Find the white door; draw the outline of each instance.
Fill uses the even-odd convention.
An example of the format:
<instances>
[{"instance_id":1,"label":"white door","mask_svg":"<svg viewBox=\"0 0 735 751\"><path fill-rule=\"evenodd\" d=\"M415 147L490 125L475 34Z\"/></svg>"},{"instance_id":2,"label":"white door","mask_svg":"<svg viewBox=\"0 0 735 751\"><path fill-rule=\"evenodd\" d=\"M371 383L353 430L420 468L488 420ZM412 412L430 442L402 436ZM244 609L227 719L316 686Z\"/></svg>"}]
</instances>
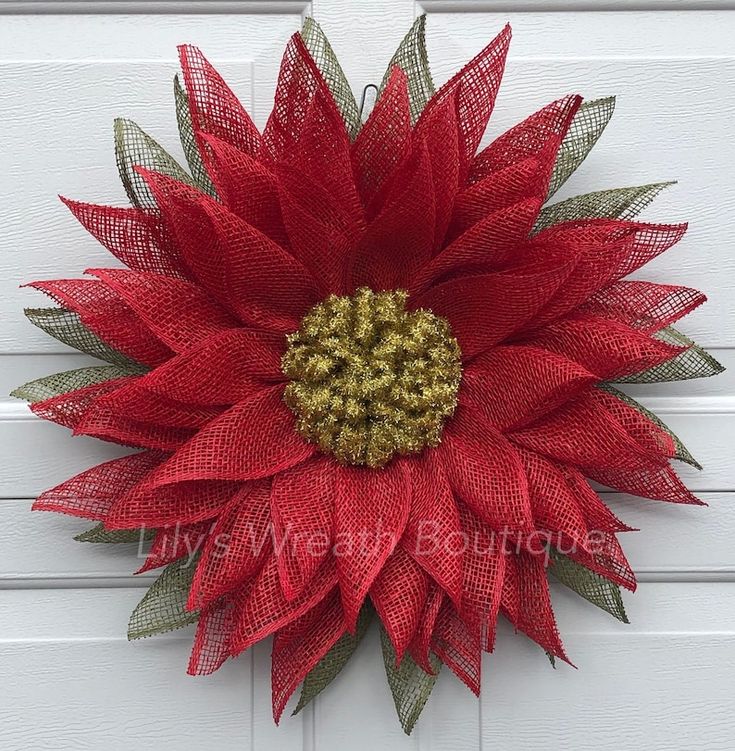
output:
<instances>
[{"instance_id":1,"label":"white door","mask_svg":"<svg viewBox=\"0 0 735 751\"><path fill-rule=\"evenodd\" d=\"M130 645L125 636L127 617L152 579L134 579L135 547L80 545L71 538L86 525L70 518L29 513L30 500L40 491L115 453L108 445L70 437L65 430L33 418L22 403L0 399L0 748L10 751L45 749L355 750L578 749L732 750L735 746L732 703L735 692L735 469L735 376L728 372L714 380L638 389L706 467L684 478L710 504L708 508L679 508L660 503L610 498L623 520L644 530L622 540L642 583L625 601L632 625L623 625L559 590L554 599L567 650L578 669L550 667L542 651L506 628L485 664L480 702L449 674L442 675L412 737L404 737L395 717L375 639L368 641L329 690L301 715L274 727L270 715L269 646L261 645L209 678L187 678L185 668L191 635L188 630ZM678 178L646 216L664 220L690 219L691 230L681 245L651 265L648 278L698 287L711 299L682 326L726 365L735 366L735 138L735 3L730 0L313 0L64 0L0 2L0 227L0 394L35 376L81 366L85 360L28 325L21 311L40 299L17 285L28 280L63 277L106 262L103 250L71 220L56 193L107 204L123 202L112 151L111 124L115 116L131 117L173 151L178 143L171 89L176 43L187 41L201 46L263 125L285 42L309 12L321 22L356 89L379 80L389 57L416 15L426 11L434 77L442 81L510 21L515 38L490 133L497 133L561 94L618 95L617 113L596 149L564 189L565 194Z\"/></svg>"}]
</instances>

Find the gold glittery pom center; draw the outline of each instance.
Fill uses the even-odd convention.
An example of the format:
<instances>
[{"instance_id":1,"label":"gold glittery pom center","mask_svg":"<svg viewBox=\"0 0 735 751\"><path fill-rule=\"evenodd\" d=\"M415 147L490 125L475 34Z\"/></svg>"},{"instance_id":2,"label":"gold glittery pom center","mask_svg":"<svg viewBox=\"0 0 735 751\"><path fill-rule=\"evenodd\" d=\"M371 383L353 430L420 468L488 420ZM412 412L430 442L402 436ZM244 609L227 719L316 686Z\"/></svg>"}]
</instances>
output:
<instances>
[{"instance_id":1,"label":"gold glittery pom center","mask_svg":"<svg viewBox=\"0 0 735 751\"><path fill-rule=\"evenodd\" d=\"M406 311L407 292L401 290L377 292L361 287L353 296L331 296L311 309L304 318L298 331L288 336L288 348L282 359L282 370L290 380L285 391L285 401L297 417L297 429L303 437L343 463L376 467L386 464L394 455L419 452L425 447L438 445L445 420L454 412L461 375L460 350L447 321L426 310Z\"/></svg>"}]
</instances>

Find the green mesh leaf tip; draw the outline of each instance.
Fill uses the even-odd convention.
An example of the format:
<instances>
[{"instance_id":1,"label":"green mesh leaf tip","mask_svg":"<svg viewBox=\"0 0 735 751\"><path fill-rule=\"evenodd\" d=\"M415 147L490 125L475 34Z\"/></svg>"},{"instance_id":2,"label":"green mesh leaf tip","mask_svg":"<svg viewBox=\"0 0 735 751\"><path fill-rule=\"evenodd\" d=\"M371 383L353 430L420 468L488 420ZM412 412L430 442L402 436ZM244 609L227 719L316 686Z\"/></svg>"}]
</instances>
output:
<instances>
[{"instance_id":1,"label":"green mesh leaf tip","mask_svg":"<svg viewBox=\"0 0 735 751\"><path fill-rule=\"evenodd\" d=\"M361 125L358 107L353 93L342 68L326 36L318 23L312 17L306 17L303 23L301 34L304 43L322 75L331 93L345 124L348 133L352 141L356 137Z\"/></svg>"},{"instance_id":2,"label":"green mesh leaf tip","mask_svg":"<svg viewBox=\"0 0 735 751\"><path fill-rule=\"evenodd\" d=\"M399 666L396 665L396 656L393 646L385 630L381 625L380 632L381 644L388 685L391 691L397 714L402 728L407 735L411 733L435 685L441 666L441 661L434 655L430 655L431 665L434 671L433 675L426 673L422 668L418 666L408 653L404 655Z\"/></svg>"},{"instance_id":3,"label":"green mesh leaf tip","mask_svg":"<svg viewBox=\"0 0 735 751\"><path fill-rule=\"evenodd\" d=\"M726 368L691 339L674 328L669 326L656 333L655 337L669 344L688 347L685 351L673 358L644 371L616 379L615 383L649 383L672 382L713 376L722 373Z\"/></svg>"},{"instance_id":4,"label":"green mesh leaf tip","mask_svg":"<svg viewBox=\"0 0 735 751\"><path fill-rule=\"evenodd\" d=\"M547 195L547 200L559 189L581 164L589 153L601 135L613 114L615 106L615 96L583 102L573 119L559 149L553 170Z\"/></svg>"},{"instance_id":5,"label":"green mesh leaf tip","mask_svg":"<svg viewBox=\"0 0 735 751\"><path fill-rule=\"evenodd\" d=\"M608 613L623 623L629 623L624 607L620 587L555 550L551 548L549 571L556 579L594 605Z\"/></svg>"},{"instance_id":6,"label":"green mesh leaf tip","mask_svg":"<svg viewBox=\"0 0 735 751\"><path fill-rule=\"evenodd\" d=\"M42 401L86 387L122 377L136 374L138 372L112 365L105 366L93 366L57 373L31 381L17 388L11 392L11 396L33 403Z\"/></svg>"},{"instance_id":7,"label":"green mesh leaf tip","mask_svg":"<svg viewBox=\"0 0 735 751\"><path fill-rule=\"evenodd\" d=\"M132 640L169 632L186 626L197 621L199 614L195 611L188 611L185 607L192 581L196 568L196 559L183 558L168 565L147 591L132 613L128 627L128 639Z\"/></svg>"},{"instance_id":8,"label":"green mesh leaf tip","mask_svg":"<svg viewBox=\"0 0 735 751\"><path fill-rule=\"evenodd\" d=\"M160 173L190 185L195 185L194 180L164 148L132 121L119 118L114 121L115 153L119 174L131 203L138 208L156 208L156 202L149 188L142 177L134 169L137 165Z\"/></svg>"},{"instance_id":9,"label":"green mesh leaf tip","mask_svg":"<svg viewBox=\"0 0 735 751\"><path fill-rule=\"evenodd\" d=\"M358 620L355 634L345 633L307 675L302 685L300 697L297 705L292 714L297 714L324 690L336 677L347 663L354 653L365 634L372 619L372 608L366 604L361 611Z\"/></svg>"},{"instance_id":10,"label":"green mesh leaf tip","mask_svg":"<svg viewBox=\"0 0 735 751\"><path fill-rule=\"evenodd\" d=\"M141 373L146 370L145 366L140 365L108 345L82 323L79 317L75 312L62 308L54 307L50 308L26 308L24 312L30 322L55 339L79 351L101 360L126 368L137 368Z\"/></svg>"},{"instance_id":11,"label":"green mesh leaf tip","mask_svg":"<svg viewBox=\"0 0 735 751\"><path fill-rule=\"evenodd\" d=\"M426 45L425 33L426 15L424 14L416 19L413 25L402 41L391 59L387 70L379 88L379 93L383 91L388 81L392 68L397 65L405 73L407 80L411 119L412 123L416 122L428 101L435 92L435 88L430 70Z\"/></svg>"},{"instance_id":12,"label":"green mesh leaf tip","mask_svg":"<svg viewBox=\"0 0 735 751\"><path fill-rule=\"evenodd\" d=\"M178 74L174 78L174 93L176 114L180 140L186 160L197 188L216 198L216 191L207 172L194 134L187 93L181 84Z\"/></svg>"},{"instance_id":13,"label":"green mesh leaf tip","mask_svg":"<svg viewBox=\"0 0 735 751\"><path fill-rule=\"evenodd\" d=\"M131 529L109 530L105 528L103 523L99 523L93 527L75 536L73 539L80 542L113 544L124 543L138 543L152 540L155 535L155 530L147 529Z\"/></svg>"},{"instance_id":14,"label":"green mesh leaf tip","mask_svg":"<svg viewBox=\"0 0 735 751\"><path fill-rule=\"evenodd\" d=\"M599 388L611 394L621 401L639 412L664 432L669 435L674 443L675 451L675 458L697 469L701 470L702 466L697 462L680 439L656 414L646 408L630 396L620 391L609 384L600 384Z\"/></svg>"},{"instance_id":15,"label":"green mesh leaf tip","mask_svg":"<svg viewBox=\"0 0 735 751\"><path fill-rule=\"evenodd\" d=\"M534 227L534 233L559 223L587 219L620 219L629 220L634 218L665 188L675 184L675 180L639 186L635 186L599 191L576 196L543 208Z\"/></svg>"}]
</instances>

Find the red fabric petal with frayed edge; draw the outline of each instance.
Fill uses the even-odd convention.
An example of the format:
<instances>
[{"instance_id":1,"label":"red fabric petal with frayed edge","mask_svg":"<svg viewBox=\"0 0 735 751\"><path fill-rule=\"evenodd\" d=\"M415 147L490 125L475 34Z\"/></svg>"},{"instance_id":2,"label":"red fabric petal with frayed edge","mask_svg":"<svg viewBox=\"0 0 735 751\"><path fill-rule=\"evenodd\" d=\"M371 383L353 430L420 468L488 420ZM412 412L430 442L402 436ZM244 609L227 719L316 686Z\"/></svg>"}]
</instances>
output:
<instances>
[{"instance_id":1,"label":"red fabric petal with frayed edge","mask_svg":"<svg viewBox=\"0 0 735 751\"><path fill-rule=\"evenodd\" d=\"M244 152L253 155L260 150L260 134L242 105L221 77L197 48L189 45L178 46L180 62L187 92L192 123L201 154L206 155L206 149L201 134L209 133Z\"/></svg>"},{"instance_id":2,"label":"red fabric petal with frayed edge","mask_svg":"<svg viewBox=\"0 0 735 751\"><path fill-rule=\"evenodd\" d=\"M546 350L522 345L497 347L479 356L464 370L459 402L473 405L501 432L538 418L556 408L596 382L597 378L575 362Z\"/></svg>"},{"instance_id":3,"label":"red fabric petal with frayed edge","mask_svg":"<svg viewBox=\"0 0 735 751\"><path fill-rule=\"evenodd\" d=\"M434 668L431 663L430 656L432 649L432 641L438 616L445 598L443 589L430 581L427 595L422 612L420 616L416 632L408 648L409 653L414 661L428 674L434 674Z\"/></svg>"},{"instance_id":4,"label":"red fabric petal with frayed edge","mask_svg":"<svg viewBox=\"0 0 735 751\"><path fill-rule=\"evenodd\" d=\"M429 580L425 572L404 549L399 545L386 560L370 589L370 598L390 639L396 653L396 663L399 664L419 625L419 621L428 595Z\"/></svg>"},{"instance_id":5,"label":"red fabric petal with frayed edge","mask_svg":"<svg viewBox=\"0 0 735 751\"><path fill-rule=\"evenodd\" d=\"M270 481L259 481L245 485L231 498L220 512L205 541L189 593L187 608L193 610L210 606L222 595L237 588L258 571L272 551L272 546L268 500L270 489Z\"/></svg>"},{"instance_id":6,"label":"red fabric petal with frayed edge","mask_svg":"<svg viewBox=\"0 0 735 751\"><path fill-rule=\"evenodd\" d=\"M186 261L201 284L228 309L234 312L244 323L279 331L292 331L298 327L301 318L320 298L313 279L301 263L260 231L241 219L208 196L170 178L146 171L145 177L161 208L165 220L178 240Z\"/></svg>"},{"instance_id":7,"label":"red fabric petal with frayed edge","mask_svg":"<svg viewBox=\"0 0 735 751\"><path fill-rule=\"evenodd\" d=\"M407 459L405 463L411 474L412 491L411 506L404 534L400 544L442 588L456 604L460 603L462 587L462 533L457 507L441 460L434 450L425 450L421 455Z\"/></svg>"},{"instance_id":8,"label":"red fabric petal with frayed edge","mask_svg":"<svg viewBox=\"0 0 735 751\"><path fill-rule=\"evenodd\" d=\"M477 409L461 404L445 429L444 440L439 450L451 485L457 496L479 517L497 531L508 530L529 532L534 529L525 472L515 449L483 416Z\"/></svg>"},{"instance_id":9,"label":"red fabric petal with frayed edge","mask_svg":"<svg viewBox=\"0 0 735 751\"><path fill-rule=\"evenodd\" d=\"M141 573L158 568L184 557L191 559L199 552L209 536L213 523L211 519L191 524L176 524L172 526L157 529L149 550L145 557L145 562L136 573ZM141 533L145 531L145 528L141 528Z\"/></svg>"},{"instance_id":10,"label":"red fabric petal with frayed edge","mask_svg":"<svg viewBox=\"0 0 735 751\"><path fill-rule=\"evenodd\" d=\"M408 517L411 495L410 478L403 462L396 462L379 471L358 467L337 467L334 530L334 550L346 622L350 631L354 630L363 601L386 560L402 536Z\"/></svg>"},{"instance_id":11,"label":"red fabric petal with frayed edge","mask_svg":"<svg viewBox=\"0 0 735 751\"><path fill-rule=\"evenodd\" d=\"M301 438L295 429L295 418L282 399L283 385L277 385L264 390L254 397L236 405L211 422L167 461L147 482L151 490L157 487L189 480L253 480L274 475L300 463L315 454L316 448Z\"/></svg>"},{"instance_id":12,"label":"red fabric petal with frayed edge","mask_svg":"<svg viewBox=\"0 0 735 751\"><path fill-rule=\"evenodd\" d=\"M69 200L62 197L62 201L87 231L101 243L118 259L133 270L151 272L183 278L187 277L187 272L171 239L166 235L159 217L155 214L134 208L123 208L97 205Z\"/></svg>"},{"instance_id":13,"label":"red fabric petal with frayed edge","mask_svg":"<svg viewBox=\"0 0 735 751\"><path fill-rule=\"evenodd\" d=\"M206 675L215 672L231 656L230 645L231 636L234 630L236 610L232 598L226 598L224 601L207 610L202 611L199 615L194 642L187 670L189 675Z\"/></svg>"},{"instance_id":14,"label":"red fabric petal with frayed edge","mask_svg":"<svg viewBox=\"0 0 735 751\"><path fill-rule=\"evenodd\" d=\"M273 644L271 674L273 714L274 720L278 723L289 698L306 676L335 644L345 631L345 626L338 589L335 590L311 610L276 633Z\"/></svg>"},{"instance_id":15,"label":"red fabric petal with frayed edge","mask_svg":"<svg viewBox=\"0 0 735 751\"><path fill-rule=\"evenodd\" d=\"M459 343L465 361L505 339L535 316L537 312L556 291L570 272L569 265L543 270L525 268L512 271L464 277L443 283L409 300L410 309L426 308L448 320ZM503 299L503 306L497 303Z\"/></svg>"},{"instance_id":16,"label":"red fabric petal with frayed edge","mask_svg":"<svg viewBox=\"0 0 735 751\"><path fill-rule=\"evenodd\" d=\"M479 636L470 632L463 621L446 599L437 620L432 646L434 652L475 695L479 697L480 691L482 652Z\"/></svg>"},{"instance_id":17,"label":"red fabric petal with frayed edge","mask_svg":"<svg viewBox=\"0 0 735 751\"><path fill-rule=\"evenodd\" d=\"M435 93L426 105L417 124L417 129L421 128L423 124L448 97L456 96L457 115L460 131L460 157L464 176L482 138L495 103L495 99L500 86L511 36L510 26L508 24L498 36Z\"/></svg>"},{"instance_id":18,"label":"red fabric petal with frayed edge","mask_svg":"<svg viewBox=\"0 0 735 751\"><path fill-rule=\"evenodd\" d=\"M151 330L132 309L119 298L110 287L98 280L79 279L34 282L27 285L43 292L56 301L59 305L72 311L78 315L81 322L110 346L137 362L154 367L169 358L173 353L164 343L154 336Z\"/></svg>"},{"instance_id":19,"label":"red fabric petal with frayed edge","mask_svg":"<svg viewBox=\"0 0 735 751\"><path fill-rule=\"evenodd\" d=\"M287 600L297 597L309 582L324 559L331 551L334 509L336 495L334 462L331 457L318 456L275 476L270 501L274 541L282 590Z\"/></svg>"},{"instance_id":20,"label":"red fabric petal with frayed edge","mask_svg":"<svg viewBox=\"0 0 735 751\"><path fill-rule=\"evenodd\" d=\"M634 469L592 467L584 467L584 474L603 485L617 491L635 496L668 502L692 505L707 505L686 488L670 465L663 466Z\"/></svg>"},{"instance_id":21,"label":"red fabric petal with frayed edge","mask_svg":"<svg viewBox=\"0 0 735 751\"><path fill-rule=\"evenodd\" d=\"M165 455L154 451L144 451L99 464L83 472L44 492L33 504L33 510L51 511L94 520L103 520L115 502L140 481L153 469L163 461Z\"/></svg>"}]
</instances>

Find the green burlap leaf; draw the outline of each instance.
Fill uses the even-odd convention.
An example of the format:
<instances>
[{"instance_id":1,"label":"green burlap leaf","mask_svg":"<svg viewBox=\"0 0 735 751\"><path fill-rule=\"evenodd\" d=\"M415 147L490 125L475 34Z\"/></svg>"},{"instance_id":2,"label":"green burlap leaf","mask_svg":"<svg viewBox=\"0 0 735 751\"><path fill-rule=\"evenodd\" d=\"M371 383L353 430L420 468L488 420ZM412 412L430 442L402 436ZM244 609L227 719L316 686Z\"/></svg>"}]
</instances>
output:
<instances>
[{"instance_id":1,"label":"green burlap leaf","mask_svg":"<svg viewBox=\"0 0 735 751\"><path fill-rule=\"evenodd\" d=\"M197 621L198 612L186 610L185 606L196 567L196 557L192 560L184 558L168 565L148 590L131 615L128 627L128 639L132 640L164 633L181 628Z\"/></svg>"},{"instance_id":2,"label":"green burlap leaf","mask_svg":"<svg viewBox=\"0 0 735 751\"><path fill-rule=\"evenodd\" d=\"M588 601L624 623L629 623L624 607L620 587L555 550L551 548L549 571L556 579Z\"/></svg>"},{"instance_id":3,"label":"green burlap leaf","mask_svg":"<svg viewBox=\"0 0 735 751\"><path fill-rule=\"evenodd\" d=\"M426 673L422 668L418 666L408 653L404 655L399 666L396 665L396 656L393 646L387 633L381 625L380 632L381 644L387 679L393 698L396 710L401 726L406 734L410 735L418 718L435 685L442 662L434 655L430 655L431 665L434 670L434 675Z\"/></svg>"},{"instance_id":4,"label":"green burlap leaf","mask_svg":"<svg viewBox=\"0 0 735 751\"><path fill-rule=\"evenodd\" d=\"M124 368L134 368L143 373L147 369L123 354L113 349L83 324L77 314L64 308L27 308L24 312L30 322L57 340L79 351L105 361Z\"/></svg>"},{"instance_id":5,"label":"green burlap leaf","mask_svg":"<svg viewBox=\"0 0 735 751\"><path fill-rule=\"evenodd\" d=\"M103 523L99 523L93 527L77 535L73 538L75 541L92 543L138 543L152 540L155 535L155 530L149 529L131 529L109 530L105 528Z\"/></svg>"},{"instance_id":6,"label":"green burlap leaf","mask_svg":"<svg viewBox=\"0 0 735 751\"><path fill-rule=\"evenodd\" d=\"M211 196L216 197L216 191L205 168L193 130L188 98L185 89L181 84L177 74L174 78L174 91L176 115L180 139L185 156L195 183L198 188Z\"/></svg>"},{"instance_id":7,"label":"green burlap leaf","mask_svg":"<svg viewBox=\"0 0 735 751\"><path fill-rule=\"evenodd\" d=\"M302 684L300 697L297 705L292 714L297 714L327 687L341 671L354 653L366 632L371 621L373 612L371 607L367 605L362 608L358 620L355 634L345 633L307 675Z\"/></svg>"},{"instance_id":8,"label":"green burlap leaf","mask_svg":"<svg viewBox=\"0 0 735 751\"><path fill-rule=\"evenodd\" d=\"M428 101L435 92L435 87L431 75L426 47L425 32L426 14L418 17L391 59L387 70L380 85L379 92L382 92L387 84L391 71L394 66L400 67L407 77L411 119L412 123L416 122Z\"/></svg>"},{"instance_id":9,"label":"green burlap leaf","mask_svg":"<svg viewBox=\"0 0 735 751\"><path fill-rule=\"evenodd\" d=\"M656 338L673 345L689 347L685 351L673 358L644 371L615 379L615 383L652 383L669 382L708 377L719 374L725 370L724 366L691 339L672 327L669 326L656 333Z\"/></svg>"},{"instance_id":10,"label":"green burlap leaf","mask_svg":"<svg viewBox=\"0 0 735 751\"><path fill-rule=\"evenodd\" d=\"M137 374L137 371L133 371L117 366L108 365L106 366L93 366L57 373L34 380L22 385L11 392L11 396L33 403L42 401L86 387L126 376Z\"/></svg>"},{"instance_id":11,"label":"green burlap leaf","mask_svg":"<svg viewBox=\"0 0 735 751\"><path fill-rule=\"evenodd\" d=\"M141 176L133 168L139 166L158 172L190 185L195 186L194 180L160 145L133 122L129 120L119 118L114 121L115 153L119 174L131 203L138 208L156 208L156 202L149 188Z\"/></svg>"},{"instance_id":12,"label":"green burlap leaf","mask_svg":"<svg viewBox=\"0 0 735 751\"><path fill-rule=\"evenodd\" d=\"M547 195L547 199L551 197L582 163L597 141L612 116L615 105L615 96L584 102L580 107L572 121L568 131L561 144L553 170Z\"/></svg>"},{"instance_id":13,"label":"green burlap leaf","mask_svg":"<svg viewBox=\"0 0 735 751\"><path fill-rule=\"evenodd\" d=\"M361 125L358 107L353 93L342 68L326 36L318 23L312 17L306 17L301 32L303 41L321 73L343 118L348 133L352 141L356 137Z\"/></svg>"},{"instance_id":14,"label":"green burlap leaf","mask_svg":"<svg viewBox=\"0 0 735 751\"><path fill-rule=\"evenodd\" d=\"M675 450L675 458L691 466L701 470L702 466L698 463L675 433L655 414L646 408L630 396L616 389L609 384L600 384L600 388L611 394L642 414L658 427L669 435L674 442Z\"/></svg>"},{"instance_id":15,"label":"green burlap leaf","mask_svg":"<svg viewBox=\"0 0 735 751\"><path fill-rule=\"evenodd\" d=\"M633 219L665 188L676 183L671 181L645 185L606 190L575 196L566 200L543 208L540 213L533 231L538 232L551 226L563 222L587 219Z\"/></svg>"}]
</instances>

